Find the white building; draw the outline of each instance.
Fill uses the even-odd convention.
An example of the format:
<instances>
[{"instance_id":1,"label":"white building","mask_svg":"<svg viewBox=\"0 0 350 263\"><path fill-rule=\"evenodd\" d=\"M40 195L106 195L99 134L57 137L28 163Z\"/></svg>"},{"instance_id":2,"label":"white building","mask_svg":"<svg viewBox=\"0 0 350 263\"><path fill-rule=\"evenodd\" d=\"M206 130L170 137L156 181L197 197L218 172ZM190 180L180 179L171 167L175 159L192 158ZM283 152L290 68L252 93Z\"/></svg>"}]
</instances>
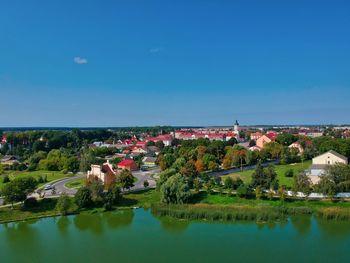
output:
<instances>
[{"instance_id":1,"label":"white building","mask_svg":"<svg viewBox=\"0 0 350 263\"><path fill-rule=\"evenodd\" d=\"M314 184L318 183L320 179L320 176L324 175L328 166L338 164L348 164L348 158L332 150L311 159L313 160L312 161L312 165L309 170L308 174L311 180Z\"/></svg>"}]
</instances>

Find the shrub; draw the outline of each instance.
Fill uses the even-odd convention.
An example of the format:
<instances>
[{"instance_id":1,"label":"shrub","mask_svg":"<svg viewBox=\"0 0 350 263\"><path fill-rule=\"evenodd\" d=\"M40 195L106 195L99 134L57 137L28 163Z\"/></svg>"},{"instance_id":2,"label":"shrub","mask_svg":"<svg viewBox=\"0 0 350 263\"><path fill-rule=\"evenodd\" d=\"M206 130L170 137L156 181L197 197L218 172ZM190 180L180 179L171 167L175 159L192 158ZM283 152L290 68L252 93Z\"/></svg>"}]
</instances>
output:
<instances>
[{"instance_id":1,"label":"shrub","mask_svg":"<svg viewBox=\"0 0 350 263\"><path fill-rule=\"evenodd\" d=\"M71 206L71 201L69 197L65 194L64 194L59 197L59 198L56 205L56 210L58 210L62 215L66 215L67 214L69 209Z\"/></svg>"},{"instance_id":2,"label":"shrub","mask_svg":"<svg viewBox=\"0 0 350 263\"><path fill-rule=\"evenodd\" d=\"M293 177L294 175L294 170L292 169L288 169L285 173L285 177Z\"/></svg>"},{"instance_id":3,"label":"shrub","mask_svg":"<svg viewBox=\"0 0 350 263\"><path fill-rule=\"evenodd\" d=\"M143 184L145 188L148 188L149 187L149 183L148 180L145 180Z\"/></svg>"},{"instance_id":4,"label":"shrub","mask_svg":"<svg viewBox=\"0 0 350 263\"><path fill-rule=\"evenodd\" d=\"M79 188L74 198L75 202L78 206L80 208L85 208L91 206L93 203L92 198L92 194L91 190L87 187L82 187L80 188Z\"/></svg>"},{"instance_id":5,"label":"shrub","mask_svg":"<svg viewBox=\"0 0 350 263\"><path fill-rule=\"evenodd\" d=\"M32 197L27 198L24 202L24 207L27 208L31 208L36 207L38 202L37 202L36 198Z\"/></svg>"},{"instance_id":6,"label":"shrub","mask_svg":"<svg viewBox=\"0 0 350 263\"><path fill-rule=\"evenodd\" d=\"M3 178L3 184L5 184L11 181L10 180L10 179L8 175L5 175Z\"/></svg>"},{"instance_id":7,"label":"shrub","mask_svg":"<svg viewBox=\"0 0 350 263\"><path fill-rule=\"evenodd\" d=\"M249 197L250 193L250 190L248 186L244 184L242 184L238 187L237 191L237 195L242 198L244 198Z\"/></svg>"}]
</instances>

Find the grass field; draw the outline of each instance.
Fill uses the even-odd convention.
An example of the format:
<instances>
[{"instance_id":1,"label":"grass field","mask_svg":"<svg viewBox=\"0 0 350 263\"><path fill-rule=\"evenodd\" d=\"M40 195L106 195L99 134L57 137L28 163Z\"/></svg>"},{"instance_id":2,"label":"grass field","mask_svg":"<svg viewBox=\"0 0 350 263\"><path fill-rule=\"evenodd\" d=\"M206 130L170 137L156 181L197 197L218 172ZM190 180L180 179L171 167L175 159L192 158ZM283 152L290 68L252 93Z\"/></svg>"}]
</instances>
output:
<instances>
[{"instance_id":1,"label":"grass field","mask_svg":"<svg viewBox=\"0 0 350 263\"><path fill-rule=\"evenodd\" d=\"M283 202L277 199L271 200L261 200L240 198L236 196L231 196L224 194L208 194L205 192L201 192L194 197L194 203L199 203L215 205L245 205L254 207L255 206L263 206L286 207L308 207L313 209L328 208L345 208L350 209L350 202L334 202L327 200L322 201L318 200L313 201L311 200L307 201L303 200L287 200Z\"/></svg>"},{"instance_id":2,"label":"grass field","mask_svg":"<svg viewBox=\"0 0 350 263\"><path fill-rule=\"evenodd\" d=\"M285 177L285 173L288 169L292 169L294 172L294 174L296 174L303 170L307 169L311 165L311 161L305 161L307 162L293 164L283 165L275 165L275 172L276 170L278 180L280 185L284 185L288 187L291 187L293 183L293 178L291 178ZM232 176L230 177L235 178L239 177L246 183L250 183L251 181L251 176L254 171L255 170L247 170L240 172L230 174L226 176Z\"/></svg>"},{"instance_id":3,"label":"grass field","mask_svg":"<svg viewBox=\"0 0 350 263\"><path fill-rule=\"evenodd\" d=\"M80 178L78 179L77 179L73 181L71 181L65 184L65 187L70 188L78 188L83 186L86 185L86 178Z\"/></svg>"},{"instance_id":4,"label":"grass field","mask_svg":"<svg viewBox=\"0 0 350 263\"><path fill-rule=\"evenodd\" d=\"M46 176L49 183L50 182L56 180L61 179L65 177L73 176L74 175L66 174L65 174L59 171L33 171L29 172L25 171L10 171L6 173L4 175L0 176L0 190L3 185L3 176L6 174L9 176L10 180L12 180L15 178L19 178L24 177L31 176L37 179L40 176ZM38 186L40 186L48 183L43 183Z\"/></svg>"}]
</instances>

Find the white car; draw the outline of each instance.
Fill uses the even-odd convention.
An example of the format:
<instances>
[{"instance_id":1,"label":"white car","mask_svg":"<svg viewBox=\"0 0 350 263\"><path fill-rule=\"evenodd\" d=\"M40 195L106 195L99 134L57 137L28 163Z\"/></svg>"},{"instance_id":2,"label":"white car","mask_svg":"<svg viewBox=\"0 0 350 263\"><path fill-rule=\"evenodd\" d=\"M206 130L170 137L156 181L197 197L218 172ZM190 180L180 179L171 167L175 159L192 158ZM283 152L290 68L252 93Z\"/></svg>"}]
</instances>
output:
<instances>
[{"instance_id":1,"label":"white car","mask_svg":"<svg viewBox=\"0 0 350 263\"><path fill-rule=\"evenodd\" d=\"M45 185L44 190L46 190L44 191L49 190L53 188L52 185L48 184L49 185Z\"/></svg>"}]
</instances>

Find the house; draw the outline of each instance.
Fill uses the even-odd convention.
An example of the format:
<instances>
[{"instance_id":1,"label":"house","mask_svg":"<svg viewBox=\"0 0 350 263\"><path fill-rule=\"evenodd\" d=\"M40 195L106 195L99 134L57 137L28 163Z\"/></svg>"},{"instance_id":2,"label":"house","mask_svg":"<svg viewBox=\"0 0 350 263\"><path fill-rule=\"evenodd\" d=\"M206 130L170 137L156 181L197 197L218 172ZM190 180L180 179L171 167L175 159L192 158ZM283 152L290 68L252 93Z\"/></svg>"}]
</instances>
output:
<instances>
[{"instance_id":1,"label":"house","mask_svg":"<svg viewBox=\"0 0 350 263\"><path fill-rule=\"evenodd\" d=\"M172 135L170 134L166 134L164 135L160 135L156 137L153 137L147 138L144 140L146 143L150 141L156 142L161 141L162 141L165 146L171 146L173 139Z\"/></svg>"},{"instance_id":2,"label":"house","mask_svg":"<svg viewBox=\"0 0 350 263\"><path fill-rule=\"evenodd\" d=\"M160 153L161 149L156 146L148 146L146 150L147 150L147 154L145 155L150 156L156 156Z\"/></svg>"},{"instance_id":3,"label":"house","mask_svg":"<svg viewBox=\"0 0 350 263\"><path fill-rule=\"evenodd\" d=\"M272 138L271 140L267 135L264 135L262 136L256 140L256 146L260 147L258 148L263 148L266 143L268 143L272 142Z\"/></svg>"},{"instance_id":4,"label":"house","mask_svg":"<svg viewBox=\"0 0 350 263\"><path fill-rule=\"evenodd\" d=\"M144 168L145 167L155 167L156 165L156 158L154 157L144 157L142 160Z\"/></svg>"},{"instance_id":5,"label":"house","mask_svg":"<svg viewBox=\"0 0 350 263\"><path fill-rule=\"evenodd\" d=\"M116 180L117 173L113 168L111 164L110 164L108 160L107 162L101 165L91 165L91 169L87 172L87 179L90 183L91 182L95 180L98 180L105 184L105 185L109 185L113 184Z\"/></svg>"},{"instance_id":6,"label":"house","mask_svg":"<svg viewBox=\"0 0 350 263\"><path fill-rule=\"evenodd\" d=\"M256 133L251 133L250 135L250 139L256 141L257 140L262 136L264 135L260 132L254 132Z\"/></svg>"},{"instance_id":7,"label":"house","mask_svg":"<svg viewBox=\"0 0 350 263\"><path fill-rule=\"evenodd\" d=\"M291 144L287 147L291 150L294 149L296 149L299 153L303 153L304 150L300 143L301 142L295 142Z\"/></svg>"},{"instance_id":8,"label":"house","mask_svg":"<svg viewBox=\"0 0 350 263\"><path fill-rule=\"evenodd\" d=\"M12 155L6 155L1 159L0 163L4 165L7 165L11 166L15 163L19 163L19 162L18 158Z\"/></svg>"},{"instance_id":9,"label":"house","mask_svg":"<svg viewBox=\"0 0 350 263\"><path fill-rule=\"evenodd\" d=\"M313 184L317 184L319 181L321 176L325 173L328 166L338 164L348 164L348 158L332 150L311 159L312 160L312 164L309 170L307 173Z\"/></svg>"},{"instance_id":10,"label":"house","mask_svg":"<svg viewBox=\"0 0 350 263\"><path fill-rule=\"evenodd\" d=\"M131 171L137 170L137 168L136 164L134 160L130 160L126 159L118 163L117 167L119 168L117 169L125 169Z\"/></svg>"},{"instance_id":11,"label":"house","mask_svg":"<svg viewBox=\"0 0 350 263\"><path fill-rule=\"evenodd\" d=\"M130 148L131 152L134 153L144 154L148 152L144 149L145 148L134 146Z\"/></svg>"}]
</instances>

